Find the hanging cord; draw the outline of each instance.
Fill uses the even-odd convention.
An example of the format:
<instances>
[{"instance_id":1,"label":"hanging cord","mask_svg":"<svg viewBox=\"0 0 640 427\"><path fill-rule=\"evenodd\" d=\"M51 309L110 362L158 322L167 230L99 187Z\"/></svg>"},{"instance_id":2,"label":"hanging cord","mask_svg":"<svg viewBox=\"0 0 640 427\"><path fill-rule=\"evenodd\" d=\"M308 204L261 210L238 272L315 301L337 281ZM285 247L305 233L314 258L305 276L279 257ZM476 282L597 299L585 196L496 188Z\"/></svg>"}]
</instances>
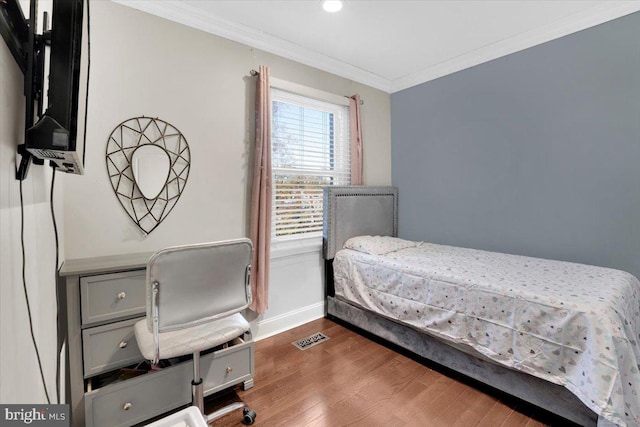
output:
<instances>
[{"instance_id":1,"label":"hanging cord","mask_svg":"<svg viewBox=\"0 0 640 427\"><path fill-rule=\"evenodd\" d=\"M58 285L57 274L59 263L59 241L56 217L54 207L54 191L56 172L55 166L53 169L50 193L50 208L55 240L55 267L54 276L56 283L56 328L59 324L59 309L60 305ZM56 352L56 383L57 403L60 404L61 372L61 353L62 343L58 342Z\"/></svg>"},{"instance_id":2,"label":"hanging cord","mask_svg":"<svg viewBox=\"0 0 640 427\"><path fill-rule=\"evenodd\" d=\"M26 279L26 260L24 236L24 212L23 189L23 180L19 180L21 216L21 238L22 260L22 280L25 297L27 311L31 338L35 349L38 364L42 383L48 404L52 404L48 392L39 351L35 337L28 293Z\"/></svg>"},{"instance_id":3,"label":"hanging cord","mask_svg":"<svg viewBox=\"0 0 640 427\"><path fill-rule=\"evenodd\" d=\"M46 384L39 349L35 338L35 334L33 328L33 323L26 281L26 260L24 236L24 204L22 179L20 182L21 228L22 270L22 279L29 322L30 333L36 354L41 378L48 405L52 403L51 402ZM85 163L88 109L89 89L90 61L91 57L90 50L90 1L86 0L87 10L87 77L85 99L85 111L83 135L83 168ZM54 277L56 282L56 298L57 302L56 307L59 307L59 292L57 292L57 273L59 262L59 241L54 206L54 193L56 170L54 167L53 172L50 193L50 206L54 230L55 242L55 273ZM61 345L56 350L57 355L56 360L56 383L57 403L60 403L61 373ZM58 324L59 312L56 312L56 325Z\"/></svg>"}]
</instances>

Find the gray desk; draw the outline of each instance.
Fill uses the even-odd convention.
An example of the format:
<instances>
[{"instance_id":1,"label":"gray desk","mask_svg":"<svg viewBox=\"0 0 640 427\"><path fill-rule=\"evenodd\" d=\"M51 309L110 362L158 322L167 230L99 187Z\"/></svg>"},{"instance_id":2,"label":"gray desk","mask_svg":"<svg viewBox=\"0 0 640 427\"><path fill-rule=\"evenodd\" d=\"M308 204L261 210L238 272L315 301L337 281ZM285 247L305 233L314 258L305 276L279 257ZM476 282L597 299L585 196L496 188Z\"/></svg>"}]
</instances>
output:
<instances>
[{"instance_id":1,"label":"gray desk","mask_svg":"<svg viewBox=\"0 0 640 427\"><path fill-rule=\"evenodd\" d=\"M72 427L102 427L131 426L187 404L191 401L192 364L190 360L174 362L170 367L122 380L124 374L144 360L139 352L133 331L133 324L146 315L145 267L152 253L135 254L89 258L65 261L58 274L59 333L66 342L66 375L65 379L66 403L70 404ZM225 348L203 355L201 362L205 396L240 383L247 389L253 387L254 363L254 349L250 334L246 334L244 339L236 339Z\"/></svg>"}]
</instances>

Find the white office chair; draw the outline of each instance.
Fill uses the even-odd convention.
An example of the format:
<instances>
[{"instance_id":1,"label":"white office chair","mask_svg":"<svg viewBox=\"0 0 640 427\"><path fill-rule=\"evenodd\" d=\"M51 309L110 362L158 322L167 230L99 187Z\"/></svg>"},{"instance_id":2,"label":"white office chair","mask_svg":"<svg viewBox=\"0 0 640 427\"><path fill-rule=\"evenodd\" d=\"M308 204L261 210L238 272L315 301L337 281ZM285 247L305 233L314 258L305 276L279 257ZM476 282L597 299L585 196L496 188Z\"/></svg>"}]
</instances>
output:
<instances>
[{"instance_id":1,"label":"white office chair","mask_svg":"<svg viewBox=\"0 0 640 427\"><path fill-rule=\"evenodd\" d=\"M142 355L156 366L160 360L193 354L192 404L204 415L203 394L203 381L200 374L200 352L225 344L241 336L251 343L250 325L239 312L249 306L251 299L249 280L252 251L251 240L243 239L168 248L155 253L148 262L146 277L147 295L147 317L134 325L135 335ZM256 414L242 402L235 402L205 417L208 423L237 409L243 409L243 424L253 424Z\"/></svg>"}]
</instances>

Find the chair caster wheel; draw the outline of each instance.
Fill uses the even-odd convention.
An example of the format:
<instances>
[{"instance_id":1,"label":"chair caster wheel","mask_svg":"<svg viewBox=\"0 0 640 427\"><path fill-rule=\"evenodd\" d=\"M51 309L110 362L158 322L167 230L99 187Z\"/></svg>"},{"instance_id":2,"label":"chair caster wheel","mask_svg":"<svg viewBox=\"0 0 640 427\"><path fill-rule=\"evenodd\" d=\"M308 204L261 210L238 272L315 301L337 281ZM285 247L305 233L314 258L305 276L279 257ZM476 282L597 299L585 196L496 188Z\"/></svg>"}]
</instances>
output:
<instances>
[{"instance_id":1,"label":"chair caster wheel","mask_svg":"<svg viewBox=\"0 0 640 427\"><path fill-rule=\"evenodd\" d=\"M257 416L256 412L246 407L243 411L243 424L248 425L252 425L255 421L256 416Z\"/></svg>"}]
</instances>

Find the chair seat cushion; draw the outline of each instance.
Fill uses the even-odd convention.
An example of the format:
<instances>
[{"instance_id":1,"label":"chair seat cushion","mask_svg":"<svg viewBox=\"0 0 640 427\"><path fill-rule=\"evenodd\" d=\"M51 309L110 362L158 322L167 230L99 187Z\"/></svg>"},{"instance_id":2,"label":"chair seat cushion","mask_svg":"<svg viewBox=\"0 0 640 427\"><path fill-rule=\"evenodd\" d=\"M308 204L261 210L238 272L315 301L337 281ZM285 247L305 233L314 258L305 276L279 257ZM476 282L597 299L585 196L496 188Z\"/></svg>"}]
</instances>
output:
<instances>
[{"instance_id":1,"label":"chair seat cushion","mask_svg":"<svg viewBox=\"0 0 640 427\"><path fill-rule=\"evenodd\" d=\"M164 359L191 354L212 348L237 338L250 329L250 325L239 312L227 317L192 327L173 331L160 333L159 337L160 359ZM154 360L154 342L153 333L148 330L146 318L135 323L134 329L137 342L141 353L147 360Z\"/></svg>"}]
</instances>

